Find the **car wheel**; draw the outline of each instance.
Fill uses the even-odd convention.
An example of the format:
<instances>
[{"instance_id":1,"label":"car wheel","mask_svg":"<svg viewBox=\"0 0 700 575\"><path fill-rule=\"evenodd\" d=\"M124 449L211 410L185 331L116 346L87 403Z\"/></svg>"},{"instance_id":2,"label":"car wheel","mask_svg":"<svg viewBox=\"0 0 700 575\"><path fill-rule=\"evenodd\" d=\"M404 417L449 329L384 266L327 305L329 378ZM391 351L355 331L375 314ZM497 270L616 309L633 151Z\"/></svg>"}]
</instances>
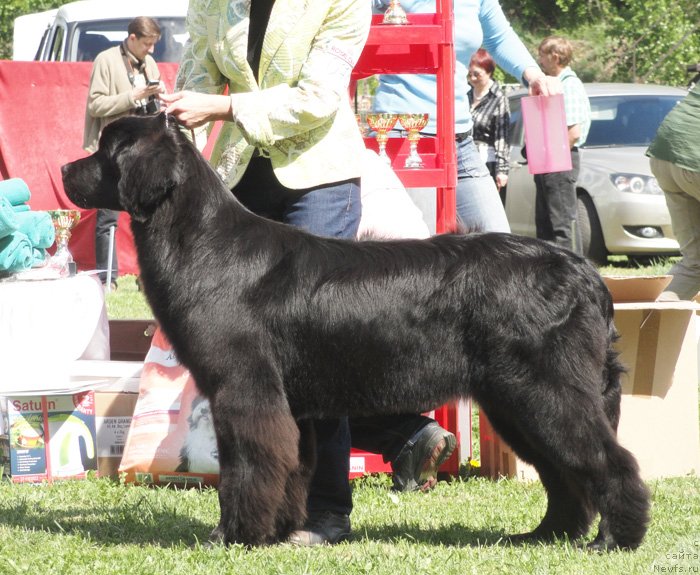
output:
<instances>
[{"instance_id":1,"label":"car wheel","mask_svg":"<svg viewBox=\"0 0 700 575\"><path fill-rule=\"evenodd\" d=\"M598 265L606 265L608 253L604 241L600 224L595 207L590 197L583 193L578 195L577 202L577 208L578 222L581 234L582 242L583 254Z\"/></svg>"}]
</instances>

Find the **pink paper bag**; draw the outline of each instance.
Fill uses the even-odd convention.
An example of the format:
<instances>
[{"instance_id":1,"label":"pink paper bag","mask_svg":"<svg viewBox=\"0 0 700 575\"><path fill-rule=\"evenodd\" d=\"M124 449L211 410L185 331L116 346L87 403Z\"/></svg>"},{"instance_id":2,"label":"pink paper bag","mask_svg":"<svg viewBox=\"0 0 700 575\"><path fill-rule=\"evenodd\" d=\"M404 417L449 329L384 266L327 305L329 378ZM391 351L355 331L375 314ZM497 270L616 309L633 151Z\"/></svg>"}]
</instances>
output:
<instances>
[{"instance_id":1,"label":"pink paper bag","mask_svg":"<svg viewBox=\"0 0 700 575\"><path fill-rule=\"evenodd\" d=\"M523 116L529 173L536 174L566 171L572 169L571 159L566 122L563 95L559 94L552 96L530 96L521 98L521 107Z\"/></svg>"}]
</instances>

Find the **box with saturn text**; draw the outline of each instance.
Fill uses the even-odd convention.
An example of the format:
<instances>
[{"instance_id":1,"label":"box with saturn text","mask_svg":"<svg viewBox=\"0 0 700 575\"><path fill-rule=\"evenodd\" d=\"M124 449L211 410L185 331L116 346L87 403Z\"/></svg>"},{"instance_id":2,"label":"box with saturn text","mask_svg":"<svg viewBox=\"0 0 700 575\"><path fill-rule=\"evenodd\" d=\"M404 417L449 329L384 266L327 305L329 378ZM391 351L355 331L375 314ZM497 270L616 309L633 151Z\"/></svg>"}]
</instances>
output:
<instances>
[{"instance_id":1,"label":"box with saturn text","mask_svg":"<svg viewBox=\"0 0 700 575\"><path fill-rule=\"evenodd\" d=\"M100 476L116 476L138 394L138 381L116 382L108 379L96 382L95 389L47 394L21 394L7 395L0 398L0 466L2 473L16 483L25 482L35 483L54 480L83 478L91 471Z\"/></svg>"}]
</instances>

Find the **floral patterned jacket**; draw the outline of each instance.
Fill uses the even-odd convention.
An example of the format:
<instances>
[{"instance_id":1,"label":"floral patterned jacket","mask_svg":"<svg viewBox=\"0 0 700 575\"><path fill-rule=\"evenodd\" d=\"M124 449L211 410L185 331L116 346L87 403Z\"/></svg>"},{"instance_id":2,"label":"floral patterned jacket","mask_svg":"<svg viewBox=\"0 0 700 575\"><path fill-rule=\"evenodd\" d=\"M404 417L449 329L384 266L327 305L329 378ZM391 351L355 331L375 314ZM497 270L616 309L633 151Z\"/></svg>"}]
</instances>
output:
<instances>
[{"instance_id":1,"label":"floral patterned jacket","mask_svg":"<svg viewBox=\"0 0 700 575\"><path fill-rule=\"evenodd\" d=\"M247 60L249 0L191 0L187 19L190 38L183 55L178 73L177 88L212 94L223 94L227 88L232 101L233 121L224 123L213 149L211 162L230 188L239 181L256 148L260 154L270 157L276 176L283 185L293 189L306 188L360 176L364 147L349 100L348 89L351 72L363 49L371 22L371 4L366 0L277 0L273 6L262 47L258 78L254 77Z\"/></svg>"}]
</instances>

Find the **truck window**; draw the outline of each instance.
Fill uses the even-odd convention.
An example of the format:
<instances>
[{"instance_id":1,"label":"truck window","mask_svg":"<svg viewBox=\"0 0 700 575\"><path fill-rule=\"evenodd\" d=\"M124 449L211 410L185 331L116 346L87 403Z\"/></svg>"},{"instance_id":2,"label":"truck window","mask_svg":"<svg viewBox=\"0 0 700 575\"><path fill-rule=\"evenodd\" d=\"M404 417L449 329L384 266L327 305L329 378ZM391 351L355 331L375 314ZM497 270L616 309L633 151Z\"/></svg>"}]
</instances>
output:
<instances>
[{"instance_id":1,"label":"truck window","mask_svg":"<svg viewBox=\"0 0 700 575\"><path fill-rule=\"evenodd\" d=\"M62 48L64 43L65 31L63 27L59 26L55 28L55 31L51 43L50 50L50 54L49 61L63 61L63 52Z\"/></svg>"},{"instance_id":2,"label":"truck window","mask_svg":"<svg viewBox=\"0 0 700 575\"><path fill-rule=\"evenodd\" d=\"M128 24L132 18L79 22L75 26L71 35L71 40L66 59L70 61L93 61L100 52L106 49L119 44L126 38ZM157 62L179 62L180 57L187 37L184 17L161 17L156 19L161 29L161 38L155 47L153 56Z\"/></svg>"}]
</instances>

